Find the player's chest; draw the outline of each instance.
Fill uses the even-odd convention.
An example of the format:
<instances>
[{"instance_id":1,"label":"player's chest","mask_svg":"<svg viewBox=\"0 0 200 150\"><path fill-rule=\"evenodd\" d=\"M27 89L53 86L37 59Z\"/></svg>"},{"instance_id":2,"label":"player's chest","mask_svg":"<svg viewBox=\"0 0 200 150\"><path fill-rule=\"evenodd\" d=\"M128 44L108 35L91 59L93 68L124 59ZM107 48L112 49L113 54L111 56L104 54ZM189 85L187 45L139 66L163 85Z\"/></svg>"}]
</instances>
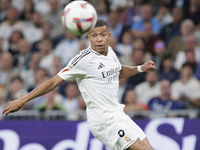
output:
<instances>
[{"instance_id":1,"label":"player's chest","mask_svg":"<svg viewBox=\"0 0 200 150\"><path fill-rule=\"evenodd\" d=\"M119 72L121 68L121 65L118 60L114 57L110 56L109 58L103 58L95 59L91 61L88 67L89 73L90 74L88 74L90 78L93 78L97 80L101 80L103 82L110 83L116 80L118 80L119 76Z\"/></svg>"}]
</instances>

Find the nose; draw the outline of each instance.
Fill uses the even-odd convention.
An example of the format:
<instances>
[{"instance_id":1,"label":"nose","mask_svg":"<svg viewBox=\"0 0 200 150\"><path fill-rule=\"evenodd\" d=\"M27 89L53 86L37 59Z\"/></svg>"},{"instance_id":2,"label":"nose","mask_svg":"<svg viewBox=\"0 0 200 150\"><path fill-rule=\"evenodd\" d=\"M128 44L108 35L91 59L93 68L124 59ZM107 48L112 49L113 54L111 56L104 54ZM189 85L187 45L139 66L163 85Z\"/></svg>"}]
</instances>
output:
<instances>
[{"instance_id":1,"label":"nose","mask_svg":"<svg viewBox=\"0 0 200 150\"><path fill-rule=\"evenodd\" d=\"M101 42L102 41L102 37L100 36L101 35L97 36L97 42Z\"/></svg>"}]
</instances>

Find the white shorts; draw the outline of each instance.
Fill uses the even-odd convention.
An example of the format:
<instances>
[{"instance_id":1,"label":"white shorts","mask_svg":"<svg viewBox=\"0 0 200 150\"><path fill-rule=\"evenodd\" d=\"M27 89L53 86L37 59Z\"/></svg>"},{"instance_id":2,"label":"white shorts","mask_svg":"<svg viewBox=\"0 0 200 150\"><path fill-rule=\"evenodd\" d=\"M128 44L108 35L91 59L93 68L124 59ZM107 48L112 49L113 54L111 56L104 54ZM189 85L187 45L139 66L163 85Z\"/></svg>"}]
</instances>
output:
<instances>
[{"instance_id":1,"label":"white shorts","mask_svg":"<svg viewBox=\"0 0 200 150\"><path fill-rule=\"evenodd\" d=\"M119 112L121 113L117 113L116 117L112 118L106 122L99 125L91 126L93 125L89 124L90 129L94 136L99 140L105 145L112 150L124 150L131 146L137 139L138 137L141 141L142 140L147 136L145 134L139 126L128 116L122 111Z\"/></svg>"}]
</instances>

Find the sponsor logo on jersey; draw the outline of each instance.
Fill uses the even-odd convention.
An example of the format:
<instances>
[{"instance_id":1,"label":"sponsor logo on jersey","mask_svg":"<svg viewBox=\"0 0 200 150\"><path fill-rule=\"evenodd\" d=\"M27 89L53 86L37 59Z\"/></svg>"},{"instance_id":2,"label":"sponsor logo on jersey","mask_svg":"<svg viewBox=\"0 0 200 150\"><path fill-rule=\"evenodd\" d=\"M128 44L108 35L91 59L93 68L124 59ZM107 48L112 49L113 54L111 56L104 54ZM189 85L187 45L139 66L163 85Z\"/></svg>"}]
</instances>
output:
<instances>
[{"instance_id":1,"label":"sponsor logo on jersey","mask_svg":"<svg viewBox=\"0 0 200 150\"><path fill-rule=\"evenodd\" d=\"M126 136L125 139L127 143L131 142L131 138Z\"/></svg>"},{"instance_id":2,"label":"sponsor logo on jersey","mask_svg":"<svg viewBox=\"0 0 200 150\"><path fill-rule=\"evenodd\" d=\"M114 68L112 68L107 71L103 71L102 74L103 78L105 78L117 73L119 73L120 68L118 67Z\"/></svg>"},{"instance_id":3,"label":"sponsor logo on jersey","mask_svg":"<svg viewBox=\"0 0 200 150\"><path fill-rule=\"evenodd\" d=\"M100 62L98 69L100 69L106 66L104 64Z\"/></svg>"}]
</instances>

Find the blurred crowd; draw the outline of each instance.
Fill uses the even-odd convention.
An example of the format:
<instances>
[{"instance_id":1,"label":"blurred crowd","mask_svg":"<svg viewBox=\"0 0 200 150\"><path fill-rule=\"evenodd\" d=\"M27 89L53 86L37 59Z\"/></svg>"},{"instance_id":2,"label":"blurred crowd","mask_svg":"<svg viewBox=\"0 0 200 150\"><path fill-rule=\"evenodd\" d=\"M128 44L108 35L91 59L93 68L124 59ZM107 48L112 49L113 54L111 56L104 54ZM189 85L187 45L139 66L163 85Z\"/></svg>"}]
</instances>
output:
<instances>
[{"instance_id":1,"label":"blurred crowd","mask_svg":"<svg viewBox=\"0 0 200 150\"><path fill-rule=\"evenodd\" d=\"M151 58L155 63L158 70L146 73L141 73L127 79L121 79L119 85L119 102L124 103L126 112L133 111L150 110L160 112L173 110L190 109L200 108L200 4L200 0L88 0L96 9L98 18L106 21L109 25L111 34L110 45L116 53L122 64L135 66L140 65ZM17 99L25 95L32 90L58 73L62 68L66 66L70 59L81 51L89 46L89 42L87 38L87 34L80 36L75 36L64 28L61 21L62 10L71 0L0 0L0 113L4 109L7 102ZM68 115L68 119L73 120L80 119L80 116L75 113L78 110L85 110L86 106L76 84L75 79L64 83L54 90L43 96L39 97L25 105L21 110L39 110L41 113L47 110L65 110Z\"/></svg>"}]
</instances>

